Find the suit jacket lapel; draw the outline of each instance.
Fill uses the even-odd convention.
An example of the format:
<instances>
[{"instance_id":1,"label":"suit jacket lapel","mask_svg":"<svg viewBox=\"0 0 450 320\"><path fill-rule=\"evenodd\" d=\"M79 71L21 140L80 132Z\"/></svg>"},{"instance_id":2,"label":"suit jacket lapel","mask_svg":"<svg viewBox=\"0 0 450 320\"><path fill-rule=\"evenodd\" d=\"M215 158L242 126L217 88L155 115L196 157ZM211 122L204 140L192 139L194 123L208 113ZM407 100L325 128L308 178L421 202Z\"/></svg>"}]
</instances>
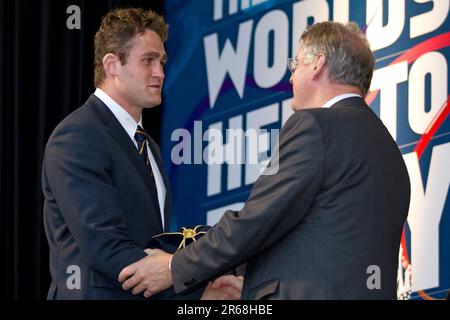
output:
<instances>
[{"instance_id":1,"label":"suit jacket lapel","mask_svg":"<svg viewBox=\"0 0 450 320\"><path fill-rule=\"evenodd\" d=\"M124 129L108 108L102 101L92 94L88 100L92 107L101 118L102 121L107 125L112 136L127 155L137 170L140 176L143 180L150 194L157 194L155 187L151 182L150 177L138 153L137 149ZM155 213L159 215L159 209L158 199L152 199L153 203L152 203ZM160 221L160 217L158 217L158 221Z\"/></svg>"}]
</instances>

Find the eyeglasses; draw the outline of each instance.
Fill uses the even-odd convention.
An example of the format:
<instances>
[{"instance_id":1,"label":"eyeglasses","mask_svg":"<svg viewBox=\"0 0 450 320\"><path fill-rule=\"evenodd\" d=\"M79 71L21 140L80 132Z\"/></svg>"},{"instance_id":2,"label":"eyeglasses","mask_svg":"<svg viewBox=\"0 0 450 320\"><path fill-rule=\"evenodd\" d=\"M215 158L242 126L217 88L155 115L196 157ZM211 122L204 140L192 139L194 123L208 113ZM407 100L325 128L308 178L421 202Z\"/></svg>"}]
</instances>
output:
<instances>
[{"instance_id":1,"label":"eyeglasses","mask_svg":"<svg viewBox=\"0 0 450 320\"><path fill-rule=\"evenodd\" d=\"M288 58L287 60L287 64L288 68L292 74L293 72L294 74L294 72L296 68L298 63L296 59L297 58Z\"/></svg>"}]
</instances>

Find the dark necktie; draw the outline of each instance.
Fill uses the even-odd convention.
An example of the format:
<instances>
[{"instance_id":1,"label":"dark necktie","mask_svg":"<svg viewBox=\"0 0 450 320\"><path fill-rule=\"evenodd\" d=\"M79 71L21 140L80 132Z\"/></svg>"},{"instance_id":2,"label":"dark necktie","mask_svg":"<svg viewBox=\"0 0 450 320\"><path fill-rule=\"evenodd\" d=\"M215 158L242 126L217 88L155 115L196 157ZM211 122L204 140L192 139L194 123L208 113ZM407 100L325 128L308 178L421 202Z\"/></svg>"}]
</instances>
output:
<instances>
[{"instance_id":1,"label":"dark necktie","mask_svg":"<svg viewBox=\"0 0 450 320\"><path fill-rule=\"evenodd\" d=\"M153 179L153 173L149 159L147 151L147 137L145 132L142 127L138 125L135 135L135 140L137 141L139 154L145 166L149 173L151 178Z\"/></svg>"},{"instance_id":2,"label":"dark necktie","mask_svg":"<svg viewBox=\"0 0 450 320\"><path fill-rule=\"evenodd\" d=\"M159 220L162 226L160 211L159 202L157 193L157 189L150 161L148 156L147 147L148 142L146 133L142 127L138 125L135 135L135 140L137 141L139 154L150 176L150 180L152 187L150 188L153 199L157 208L157 213Z\"/></svg>"}]
</instances>

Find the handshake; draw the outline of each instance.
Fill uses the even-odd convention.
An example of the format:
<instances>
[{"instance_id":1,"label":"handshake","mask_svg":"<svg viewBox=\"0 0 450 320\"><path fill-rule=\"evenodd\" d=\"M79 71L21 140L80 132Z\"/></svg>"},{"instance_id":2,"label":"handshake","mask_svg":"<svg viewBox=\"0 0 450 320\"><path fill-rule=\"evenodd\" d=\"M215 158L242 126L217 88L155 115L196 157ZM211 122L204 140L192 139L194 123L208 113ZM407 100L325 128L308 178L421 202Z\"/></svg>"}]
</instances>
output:
<instances>
[{"instance_id":1,"label":"handshake","mask_svg":"<svg viewBox=\"0 0 450 320\"><path fill-rule=\"evenodd\" d=\"M164 233L153 237L149 245L151 247L164 249L144 249L148 256L124 268L120 273L118 279L125 291L131 290L132 295L143 294L146 299L172 286L172 274L170 266L173 254L166 251L175 253L183 248L191 242L195 241L203 235L209 227L203 226L198 226L193 229L182 228L182 232ZM207 285L203 292L201 300L233 300L240 299L244 277L231 275L222 275Z\"/></svg>"}]
</instances>

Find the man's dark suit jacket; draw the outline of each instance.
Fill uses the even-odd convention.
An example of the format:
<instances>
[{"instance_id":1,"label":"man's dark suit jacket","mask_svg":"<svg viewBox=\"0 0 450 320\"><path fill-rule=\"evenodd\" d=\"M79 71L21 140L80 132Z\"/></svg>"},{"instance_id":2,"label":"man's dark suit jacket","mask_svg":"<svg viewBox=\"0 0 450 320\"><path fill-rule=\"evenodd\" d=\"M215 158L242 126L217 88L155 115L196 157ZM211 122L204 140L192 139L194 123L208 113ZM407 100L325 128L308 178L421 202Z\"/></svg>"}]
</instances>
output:
<instances>
[{"instance_id":1,"label":"man's dark suit jacket","mask_svg":"<svg viewBox=\"0 0 450 320\"><path fill-rule=\"evenodd\" d=\"M121 289L117 276L124 267L146 256L143 250L153 235L163 232L160 220L158 200L153 196L156 192L153 185L135 146L120 123L102 101L92 94L85 104L71 114L59 124L52 134L47 145L43 162L42 185L45 198L44 209L44 223L50 250L50 268L52 280L47 299L138 299L144 296L136 297ZM169 214L171 201L170 190L158 146L150 139L149 145L157 163L167 189L164 214L165 227L169 225ZM66 281L73 282L70 266L80 267L81 281L81 289L69 289ZM166 297L163 292L159 297Z\"/></svg>"},{"instance_id":2,"label":"man's dark suit jacket","mask_svg":"<svg viewBox=\"0 0 450 320\"><path fill-rule=\"evenodd\" d=\"M353 97L342 100L329 109L321 108L311 109L295 112L280 131L279 160L279 172L274 175L263 175L257 180L243 209L239 212L227 211L219 222L204 237L173 256L172 269L174 287L177 292L193 287L247 260L243 292L243 299L395 299L399 247L402 229L408 213L410 194L409 176L401 154L396 144L380 120L361 98ZM368 289L377 284L377 266L380 271L380 289Z\"/></svg>"}]
</instances>

